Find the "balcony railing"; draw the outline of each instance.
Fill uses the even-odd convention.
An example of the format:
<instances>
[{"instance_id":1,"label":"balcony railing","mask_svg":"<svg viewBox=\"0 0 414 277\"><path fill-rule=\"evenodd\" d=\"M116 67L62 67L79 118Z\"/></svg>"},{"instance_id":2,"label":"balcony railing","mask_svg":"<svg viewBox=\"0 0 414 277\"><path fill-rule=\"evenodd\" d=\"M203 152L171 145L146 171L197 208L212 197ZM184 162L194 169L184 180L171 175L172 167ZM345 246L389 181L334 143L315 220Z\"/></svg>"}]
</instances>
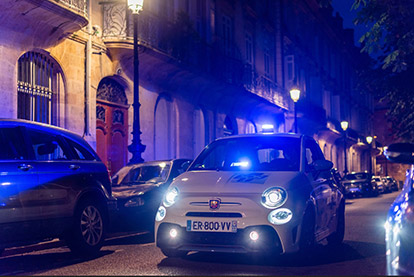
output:
<instances>
[{"instance_id":1,"label":"balcony railing","mask_svg":"<svg viewBox=\"0 0 414 277\"><path fill-rule=\"evenodd\" d=\"M259 76L257 72L251 66L243 61L241 52L235 43L230 42L219 36L214 37L214 42L209 44L199 37L197 33L187 29L185 14L181 19L182 23L174 23L158 15L155 15L144 9L139 15L138 24L138 38L141 45L146 45L175 58L181 62L196 69L196 71L209 74L219 80L245 89L275 104L283 107L287 107L287 97L283 94L283 90L272 80L264 76ZM128 9L126 3L109 1L107 2L102 2L104 15L103 36L103 40L132 40L133 32L133 28L132 15Z\"/></svg>"},{"instance_id":2,"label":"balcony railing","mask_svg":"<svg viewBox=\"0 0 414 277\"><path fill-rule=\"evenodd\" d=\"M87 17L87 0L56 0L56 2L58 2L66 6L80 14L81 14L85 17ZM89 0L91 1L93 0Z\"/></svg>"}]
</instances>

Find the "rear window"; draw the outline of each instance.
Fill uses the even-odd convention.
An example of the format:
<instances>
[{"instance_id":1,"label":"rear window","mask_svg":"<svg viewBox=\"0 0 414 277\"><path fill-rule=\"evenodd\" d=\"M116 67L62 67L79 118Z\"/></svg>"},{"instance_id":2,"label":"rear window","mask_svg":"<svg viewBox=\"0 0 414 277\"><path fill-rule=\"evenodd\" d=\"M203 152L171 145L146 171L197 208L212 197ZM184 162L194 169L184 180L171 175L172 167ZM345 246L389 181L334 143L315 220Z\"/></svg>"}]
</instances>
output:
<instances>
[{"instance_id":1,"label":"rear window","mask_svg":"<svg viewBox=\"0 0 414 277\"><path fill-rule=\"evenodd\" d=\"M353 173L351 174L346 174L348 175L344 176L344 180L354 180L367 179L368 177L368 173Z\"/></svg>"},{"instance_id":2,"label":"rear window","mask_svg":"<svg viewBox=\"0 0 414 277\"><path fill-rule=\"evenodd\" d=\"M24 142L20 127L11 127L9 128L0 128L0 160L23 160L28 158L26 146Z\"/></svg>"}]
</instances>

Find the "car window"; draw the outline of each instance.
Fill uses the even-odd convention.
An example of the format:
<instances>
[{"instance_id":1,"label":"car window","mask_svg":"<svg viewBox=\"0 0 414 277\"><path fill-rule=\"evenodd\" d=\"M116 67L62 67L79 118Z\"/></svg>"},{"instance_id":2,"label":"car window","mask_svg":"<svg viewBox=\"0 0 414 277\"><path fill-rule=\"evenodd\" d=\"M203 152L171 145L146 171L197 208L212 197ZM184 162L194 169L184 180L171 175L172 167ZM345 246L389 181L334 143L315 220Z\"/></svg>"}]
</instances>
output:
<instances>
[{"instance_id":1,"label":"car window","mask_svg":"<svg viewBox=\"0 0 414 277\"><path fill-rule=\"evenodd\" d=\"M158 165L148 165L130 168L130 170L126 173L122 179L118 178L115 184L122 185L124 184L129 185L135 185L142 184L148 182L152 182L156 183L161 182L166 182L170 168L170 164L163 163Z\"/></svg>"},{"instance_id":2,"label":"car window","mask_svg":"<svg viewBox=\"0 0 414 277\"><path fill-rule=\"evenodd\" d=\"M321 152L320 148L316 142L312 140L308 139L305 142L306 165L310 165L316 160L318 160L325 159L322 152Z\"/></svg>"},{"instance_id":3,"label":"car window","mask_svg":"<svg viewBox=\"0 0 414 277\"><path fill-rule=\"evenodd\" d=\"M5 128L0 128L0 143L1 147L0 154L0 160L22 160L28 158L27 151L20 128L15 127Z\"/></svg>"},{"instance_id":4,"label":"car window","mask_svg":"<svg viewBox=\"0 0 414 277\"><path fill-rule=\"evenodd\" d=\"M70 160L70 155L63 145L63 140L60 139L59 136L55 136L48 133L29 129L29 136L31 140L31 145L33 149L35 156L36 160L44 161L53 160Z\"/></svg>"},{"instance_id":5,"label":"car window","mask_svg":"<svg viewBox=\"0 0 414 277\"><path fill-rule=\"evenodd\" d=\"M368 174L366 173L353 173L349 174L348 173L345 177L344 175L344 180L353 180L366 179L368 178Z\"/></svg>"},{"instance_id":6,"label":"car window","mask_svg":"<svg viewBox=\"0 0 414 277\"><path fill-rule=\"evenodd\" d=\"M197 158L189 170L226 170L269 171L299 171L300 151L300 142L299 138L274 137L243 137L241 138L235 138L219 140L214 142L207 147L203 151Z\"/></svg>"},{"instance_id":7,"label":"car window","mask_svg":"<svg viewBox=\"0 0 414 277\"><path fill-rule=\"evenodd\" d=\"M86 149L74 141L66 138L66 140L68 143L74 150L77 155L77 157L74 157L80 160L87 160L91 161L96 160L94 156Z\"/></svg>"}]
</instances>

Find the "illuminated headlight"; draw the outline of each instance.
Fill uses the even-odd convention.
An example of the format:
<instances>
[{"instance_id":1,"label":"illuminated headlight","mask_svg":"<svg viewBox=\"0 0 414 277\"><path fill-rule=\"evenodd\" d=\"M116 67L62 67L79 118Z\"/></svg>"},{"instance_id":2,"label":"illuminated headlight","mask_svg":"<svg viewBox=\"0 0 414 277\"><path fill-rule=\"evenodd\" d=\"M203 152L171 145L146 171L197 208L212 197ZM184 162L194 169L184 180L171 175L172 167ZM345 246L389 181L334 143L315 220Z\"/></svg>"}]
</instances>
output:
<instances>
[{"instance_id":1,"label":"illuminated headlight","mask_svg":"<svg viewBox=\"0 0 414 277\"><path fill-rule=\"evenodd\" d=\"M136 198L133 198L127 201L124 206L127 207L135 207L142 206L144 205L144 201L143 199L139 197L134 197Z\"/></svg>"},{"instance_id":2,"label":"illuminated headlight","mask_svg":"<svg viewBox=\"0 0 414 277\"><path fill-rule=\"evenodd\" d=\"M252 231L251 233L250 231L249 237L251 240L252 241L257 241L259 239L259 235L256 231Z\"/></svg>"},{"instance_id":3,"label":"illuminated headlight","mask_svg":"<svg viewBox=\"0 0 414 277\"><path fill-rule=\"evenodd\" d=\"M263 206L269 209L272 209L277 208L283 205L286 201L287 197L287 193L283 188L277 187L272 187L265 190L262 195L262 199L261 202Z\"/></svg>"},{"instance_id":4,"label":"illuminated headlight","mask_svg":"<svg viewBox=\"0 0 414 277\"><path fill-rule=\"evenodd\" d=\"M178 231L174 228L172 228L169 233L171 238L176 238L178 234Z\"/></svg>"},{"instance_id":5,"label":"illuminated headlight","mask_svg":"<svg viewBox=\"0 0 414 277\"><path fill-rule=\"evenodd\" d=\"M164 199L163 203L165 207L169 207L173 205L175 203L179 193L178 188L174 187L170 189L169 189L166 194Z\"/></svg>"},{"instance_id":6,"label":"illuminated headlight","mask_svg":"<svg viewBox=\"0 0 414 277\"><path fill-rule=\"evenodd\" d=\"M293 215L291 211L289 209L285 208L280 208L282 209L277 209L270 212L268 216L268 221L273 224L277 225L281 225L287 223L291 220Z\"/></svg>"},{"instance_id":7,"label":"illuminated headlight","mask_svg":"<svg viewBox=\"0 0 414 277\"><path fill-rule=\"evenodd\" d=\"M161 206L160 206L157 212L155 220L157 221L161 221L165 218L166 214L166 210L165 207Z\"/></svg>"}]
</instances>

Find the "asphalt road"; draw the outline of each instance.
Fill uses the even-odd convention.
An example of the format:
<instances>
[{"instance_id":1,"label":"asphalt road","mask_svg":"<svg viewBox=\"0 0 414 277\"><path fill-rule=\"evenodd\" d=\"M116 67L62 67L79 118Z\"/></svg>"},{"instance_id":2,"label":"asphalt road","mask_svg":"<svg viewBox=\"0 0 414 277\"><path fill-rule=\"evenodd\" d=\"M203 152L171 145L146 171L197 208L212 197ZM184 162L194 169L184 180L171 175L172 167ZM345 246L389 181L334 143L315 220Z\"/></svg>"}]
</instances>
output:
<instances>
[{"instance_id":1,"label":"asphalt road","mask_svg":"<svg viewBox=\"0 0 414 277\"><path fill-rule=\"evenodd\" d=\"M381 195L376 198L363 198L347 200L346 205L346 229L345 240L342 246L334 249L323 246L317 247L311 257L303 257L296 255L287 255L271 259L254 259L244 255L209 253L190 253L185 259L166 258L154 244L151 237L146 233L116 234L108 239L99 256L92 259L86 260L75 257L58 241L23 248L7 249L0 259L0 275L64 275L68 276L81 275L196 275L204 276L209 275L385 275L386 271L385 261L384 224L388 208L399 192Z\"/></svg>"}]
</instances>

